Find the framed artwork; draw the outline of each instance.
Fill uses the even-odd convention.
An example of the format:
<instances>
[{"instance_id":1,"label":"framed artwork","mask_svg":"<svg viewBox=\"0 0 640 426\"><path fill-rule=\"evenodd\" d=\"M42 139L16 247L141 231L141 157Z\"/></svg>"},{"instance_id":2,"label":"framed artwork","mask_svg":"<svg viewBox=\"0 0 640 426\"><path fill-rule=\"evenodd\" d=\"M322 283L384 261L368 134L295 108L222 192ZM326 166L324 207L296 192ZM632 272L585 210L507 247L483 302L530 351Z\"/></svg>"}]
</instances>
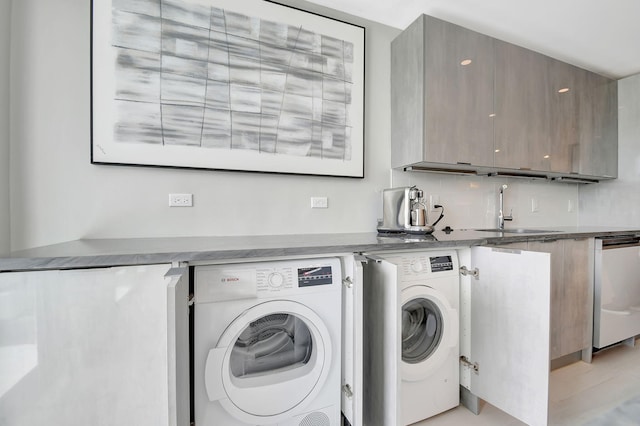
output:
<instances>
[{"instance_id":1,"label":"framed artwork","mask_svg":"<svg viewBox=\"0 0 640 426\"><path fill-rule=\"evenodd\" d=\"M91 162L97 164L139 165L353 177L364 177L364 61L365 35L362 27L264 0L92 0L92 131Z\"/></svg>"}]
</instances>

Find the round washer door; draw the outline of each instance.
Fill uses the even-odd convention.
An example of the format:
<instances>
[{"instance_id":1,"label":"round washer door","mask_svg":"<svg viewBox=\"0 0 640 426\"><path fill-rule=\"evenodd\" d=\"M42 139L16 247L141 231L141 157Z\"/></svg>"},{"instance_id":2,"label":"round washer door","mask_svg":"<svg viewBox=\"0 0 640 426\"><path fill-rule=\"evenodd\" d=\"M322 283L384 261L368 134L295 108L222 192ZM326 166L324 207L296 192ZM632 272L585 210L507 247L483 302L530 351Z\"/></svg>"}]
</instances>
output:
<instances>
[{"instance_id":1,"label":"round washer door","mask_svg":"<svg viewBox=\"0 0 640 426\"><path fill-rule=\"evenodd\" d=\"M401 331L402 379L406 381L417 381L422 380L437 369L451 354L451 349L457 347L458 335L458 312L452 308L444 295L436 290L427 286L418 285L406 288L401 292L402 320Z\"/></svg>"},{"instance_id":2,"label":"round washer door","mask_svg":"<svg viewBox=\"0 0 640 426\"><path fill-rule=\"evenodd\" d=\"M313 400L324 384L329 371L332 350L329 331L319 316L305 305L291 301L278 300L265 302L246 310L227 327L215 347L209 351L205 366L205 385L210 401L218 400L234 418L252 424L262 424L273 423L302 411L307 404Z\"/></svg>"}]
</instances>

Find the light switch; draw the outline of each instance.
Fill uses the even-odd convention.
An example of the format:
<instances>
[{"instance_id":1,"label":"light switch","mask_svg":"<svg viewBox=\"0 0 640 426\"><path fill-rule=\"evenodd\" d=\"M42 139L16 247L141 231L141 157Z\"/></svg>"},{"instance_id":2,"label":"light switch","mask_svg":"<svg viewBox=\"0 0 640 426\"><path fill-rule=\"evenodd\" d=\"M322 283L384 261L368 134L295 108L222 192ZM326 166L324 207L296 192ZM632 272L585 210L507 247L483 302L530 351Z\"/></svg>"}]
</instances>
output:
<instances>
[{"instance_id":1,"label":"light switch","mask_svg":"<svg viewBox=\"0 0 640 426\"><path fill-rule=\"evenodd\" d=\"M539 212L539 203L537 198L536 197L532 197L534 198L531 198L531 212Z\"/></svg>"}]
</instances>

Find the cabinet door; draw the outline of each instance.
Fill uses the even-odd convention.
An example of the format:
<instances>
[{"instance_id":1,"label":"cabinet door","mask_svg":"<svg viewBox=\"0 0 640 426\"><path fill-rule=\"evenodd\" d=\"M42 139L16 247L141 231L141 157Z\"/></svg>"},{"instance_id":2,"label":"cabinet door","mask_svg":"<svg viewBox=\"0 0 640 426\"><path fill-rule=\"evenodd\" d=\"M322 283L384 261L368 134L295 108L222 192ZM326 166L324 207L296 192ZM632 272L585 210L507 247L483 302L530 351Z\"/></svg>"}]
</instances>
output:
<instances>
[{"instance_id":1,"label":"cabinet door","mask_svg":"<svg viewBox=\"0 0 640 426\"><path fill-rule=\"evenodd\" d=\"M538 241L530 241L528 244L528 250L538 252L549 253L551 265L550 268L551 289L550 310L550 351L549 356L551 360L566 354L562 354L563 331L563 321L565 305L567 301L564 298L565 287L564 270L564 246L563 241L546 242Z\"/></svg>"},{"instance_id":2,"label":"cabinet door","mask_svg":"<svg viewBox=\"0 0 640 426\"><path fill-rule=\"evenodd\" d=\"M529 242L528 250L532 251L549 253L551 257L551 269L550 360L590 348L592 331L593 282L592 277L593 265L589 238L578 240L561 240L553 242Z\"/></svg>"},{"instance_id":3,"label":"cabinet door","mask_svg":"<svg viewBox=\"0 0 640 426\"><path fill-rule=\"evenodd\" d=\"M546 425L548 417L550 267L549 254L524 251L482 247L472 247L471 252L472 268L479 268L479 278L464 278L471 280L470 309L470 360L478 364L478 372L471 374L470 392L529 425Z\"/></svg>"},{"instance_id":4,"label":"cabinet door","mask_svg":"<svg viewBox=\"0 0 640 426\"><path fill-rule=\"evenodd\" d=\"M364 371L363 385L366 390L364 397L363 425L402 425L402 419L400 395L401 378L398 367L401 360L401 348L399 342L395 340L395 336L401 336L401 319L400 296L397 266L390 262L384 261L370 261L364 269L364 278L367 285L367 291L363 293L364 313L364 326L370 330L380 330L380 333L364 333Z\"/></svg>"},{"instance_id":5,"label":"cabinet door","mask_svg":"<svg viewBox=\"0 0 640 426\"><path fill-rule=\"evenodd\" d=\"M186 426L190 424L190 364L188 346L189 348L189 281L188 268L172 268L165 274L167 301L167 344L168 354L167 361L168 383L168 426Z\"/></svg>"},{"instance_id":6,"label":"cabinet door","mask_svg":"<svg viewBox=\"0 0 640 426\"><path fill-rule=\"evenodd\" d=\"M494 76L493 55L493 39L489 37L428 16L425 26L425 103L426 107L425 120L426 132L425 161L454 164L464 163L482 166L493 166L493 80Z\"/></svg>"},{"instance_id":7,"label":"cabinet door","mask_svg":"<svg viewBox=\"0 0 640 426\"><path fill-rule=\"evenodd\" d=\"M617 177L617 149L618 145L617 128L617 82L590 72L583 71L583 89L580 93L579 104L579 140L580 146L579 151L580 173L586 175L609 177Z\"/></svg>"},{"instance_id":8,"label":"cabinet door","mask_svg":"<svg viewBox=\"0 0 640 426\"><path fill-rule=\"evenodd\" d=\"M56 425L187 425L189 419L170 418L172 409L184 415L185 410L170 407L170 353L167 286L173 280L164 276L171 265L153 265L99 269L10 273L0 273L0 295L7 306L16 306L9 312L1 309L0 320L0 378L0 412L5 423L25 426L49 424Z\"/></svg>"},{"instance_id":9,"label":"cabinet door","mask_svg":"<svg viewBox=\"0 0 640 426\"><path fill-rule=\"evenodd\" d=\"M584 88L582 75L584 71L576 67L554 59L549 59L550 109L550 171L561 173L579 173L579 135L578 130L580 126L578 111L578 106L580 95Z\"/></svg>"},{"instance_id":10,"label":"cabinet door","mask_svg":"<svg viewBox=\"0 0 640 426\"><path fill-rule=\"evenodd\" d=\"M345 274L348 278L347 285L343 286L343 310L342 315L343 321L342 350L342 412L351 425L363 425L363 400L364 394L363 381L363 276L365 259L359 256L355 258L347 256L344 267Z\"/></svg>"},{"instance_id":11,"label":"cabinet door","mask_svg":"<svg viewBox=\"0 0 640 426\"><path fill-rule=\"evenodd\" d=\"M593 257L594 250L593 239L579 239L577 240L563 240L563 254L564 261L562 273L563 277L561 290L556 292L558 299L553 301L552 307L557 304L552 313L552 344L556 347L551 352L553 358L573 353L579 351L590 350L592 346L593 314Z\"/></svg>"},{"instance_id":12,"label":"cabinet door","mask_svg":"<svg viewBox=\"0 0 640 426\"><path fill-rule=\"evenodd\" d=\"M563 334L566 333L558 344L560 356L583 350L591 350L593 335L593 262L594 240L586 238L578 240L563 240L564 244L564 289L562 293L564 304L563 308L559 314L559 321L563 330Z\"/></svg>"},{"instance_id":13,"label":"cabinet door","mask_svg":"<svg viewBox=\"0 0 640 426\"><path fill-rule=\"evenodd\" d=\"M546 171L550 169L550 113L551 93L549 79L549 66L551 59L540 54L509 43L495 40L495 116L494 120L495 134L494 146L495 150L495 167Z\"/></svg>"},{"instance_id":14,"label":"cabinet door","mask_svg":"<svg viewBox=\"0 0 640 426\"><path fill-rule=\"evenodd\" d=\"M489 37L424 14L391 42L391 132L393 147L391 154L391 167L407 166L420 162L454 164L461 163L485 166L493 166L493 39Z\"/></svg>"}]
</instances>

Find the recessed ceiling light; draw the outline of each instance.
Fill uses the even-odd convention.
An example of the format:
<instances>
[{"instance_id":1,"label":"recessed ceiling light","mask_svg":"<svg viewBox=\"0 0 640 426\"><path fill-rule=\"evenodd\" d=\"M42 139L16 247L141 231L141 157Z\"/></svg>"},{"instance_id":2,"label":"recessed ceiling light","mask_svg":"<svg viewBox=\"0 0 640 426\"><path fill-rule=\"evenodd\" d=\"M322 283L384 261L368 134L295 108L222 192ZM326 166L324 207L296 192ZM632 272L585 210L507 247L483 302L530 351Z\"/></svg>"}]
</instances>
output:
<instances>
[{"instance_id":1,"label":"recessed ceiling light","mask_svg":"<svg viewBox=\"0 0 640 426\"><path fill-rule=\"evenodd\" d=\"M462 61L461 62L460 64L464 66L468 65L472 63L472 60L470 59L466 59Z\"/></svg>"},{"instance_id":2,"label":"recessed ceiling light","mask_svg":"<svg viewBox=\"0 0 640 426\"><path fill-rule=\"evenodd\" d=\"M550 155L544 155L543 159L544 158L546 159L550 158Z\"/></svg>"},{"instance_id":3,"label":"recessed ceiling light","mask_svg":"<svg viewBox=\"0 0 640 426\"><path fill-rule=\"evenodd\" d=\"M500 151L500 149L495 149L495 153L501 152Z\"/></svg>"},{"instance_id":4,"label":"recessed ceiling light","mask_svg":"<svg viewBox=\"0 0 640 426\"><path fill-rule=\"evenodd\" d=\"M570 89L568 88L563 88L559 90L558 89L558 93L564 93L569 92Z\"/></svg>"},{"instance_id":5,"label":"recessed ceiling light","mask_svg":"<svg viewBox=\"0 0 640 426\"><path fill-rule=\"evenodd\" d=\"M492 118L496 116L496 115L497 114L493 113L488 116L491 118Z\"/></svg>"}]
</instances>

